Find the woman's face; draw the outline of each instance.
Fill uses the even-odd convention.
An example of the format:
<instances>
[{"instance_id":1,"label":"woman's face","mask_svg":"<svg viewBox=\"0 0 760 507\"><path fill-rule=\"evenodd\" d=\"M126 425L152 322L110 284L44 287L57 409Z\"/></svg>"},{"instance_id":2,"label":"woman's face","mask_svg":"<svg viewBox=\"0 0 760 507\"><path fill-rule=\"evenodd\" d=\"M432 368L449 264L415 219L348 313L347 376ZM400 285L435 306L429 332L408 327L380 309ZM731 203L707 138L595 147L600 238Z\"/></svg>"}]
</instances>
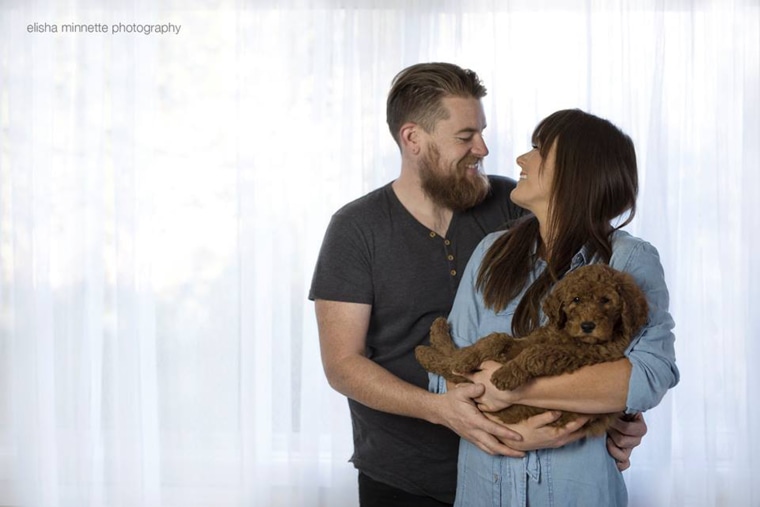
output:
<instances>
[{"instance_id":1,"label":"woman's face","mask_svg":"<svg viewBox=\"0 0 760 507\"><path fill-rule=\"evenodd\" d=\"M541 222L545 222L548 217L548 212L552 189L556 150L556 140L549 151L545 160L541 155L537 146L528 152L521 155L516 159L518 165L521 169L520 176L516 188L510 193L511 200L516 204L532 212Z\"/></svg>"}]
</instances>

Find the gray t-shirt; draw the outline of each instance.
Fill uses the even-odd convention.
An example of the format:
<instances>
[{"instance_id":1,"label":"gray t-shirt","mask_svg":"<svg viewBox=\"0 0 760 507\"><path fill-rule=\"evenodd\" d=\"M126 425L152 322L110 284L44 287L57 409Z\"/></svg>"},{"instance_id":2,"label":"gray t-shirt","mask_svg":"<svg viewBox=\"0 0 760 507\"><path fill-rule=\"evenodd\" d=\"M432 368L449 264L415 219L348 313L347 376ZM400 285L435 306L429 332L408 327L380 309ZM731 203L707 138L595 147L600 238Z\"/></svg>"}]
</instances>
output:
<instances>
[{"instance_id":1,"label":"gray t-shirt","mask_svg":"<svg viewBox=\"0 0 760 507\"><path fill-rule=\"evenodd\" d=\"M473 250L486 234L505 227L508 222L525 212L508 199L515 182L505 177L490 176L492 191L484 202L467 211L454 213L445 239L421 224L405 209L388 184L348 204L335 213L326 232L314 273L309 299L317 299L370 304L372 309L366 343L368 357L403 380L427 389L429 376L415 360L413 348L428 341L430 326L435 318L448 315L463 271ZM455 491L458 436L443 426L416 419L380 412L349 399L354 435L354 453L351 460L358 469L374 479L414 494L429 496L448 503L453 503Z\"/></svg>"}]
</instances>

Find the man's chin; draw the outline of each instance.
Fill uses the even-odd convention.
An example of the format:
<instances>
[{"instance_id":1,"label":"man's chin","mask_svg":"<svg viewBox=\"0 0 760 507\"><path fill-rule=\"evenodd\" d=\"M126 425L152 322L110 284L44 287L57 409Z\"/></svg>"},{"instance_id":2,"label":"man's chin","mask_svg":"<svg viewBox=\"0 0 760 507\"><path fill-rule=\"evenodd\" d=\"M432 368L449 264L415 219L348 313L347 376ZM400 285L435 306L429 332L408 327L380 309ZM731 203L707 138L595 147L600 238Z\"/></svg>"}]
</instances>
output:
<instances>
[{"instance_id":1,"label":"man's chin","mask_svg":"<svg viewBox=\"0 0 760 507\"><path fill-rule=\"evenodd\" d=\"M484 173L479 170L461 172L454 177L444 178L431 178L423 179L423 191L437 204L455 211L464 211L484 202L490 191L490 181Z\"/></svg>"},{"instance_id":2,"label":"man's chin","mask_svg":"<svg viewBox=\"0 0 760 507\"><path fill-rule=\"evenodd\" d=\"M473 191L473 192L467 195L460 195L457 199L453 199L449 202L448 207L456 211L465 211L483 202L489 194L490 186L486 185L478 192Z\"/></svg>"},{"instance_id":3,"label":"man's chin","mask_svg":"<svg viewBox=\"0 0 760 507\"><path fill-rule=\"evenodd\" d=\"M481 172L479 172L471 177L473 193L474 193L478 196L474 198L477 200L476 204L478 204L486 198L490 192L491 188L490 181L486 175Z\"/></svg>"}]
</instances>

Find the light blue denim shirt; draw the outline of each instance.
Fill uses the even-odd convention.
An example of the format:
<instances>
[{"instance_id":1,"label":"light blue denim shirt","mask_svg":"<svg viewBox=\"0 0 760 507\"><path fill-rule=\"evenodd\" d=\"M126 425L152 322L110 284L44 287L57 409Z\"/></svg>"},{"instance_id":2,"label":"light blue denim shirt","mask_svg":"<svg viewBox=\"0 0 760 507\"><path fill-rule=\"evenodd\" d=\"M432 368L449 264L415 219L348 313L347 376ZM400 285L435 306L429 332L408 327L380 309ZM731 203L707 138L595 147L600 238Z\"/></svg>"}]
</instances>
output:
<instances>
[{"instance_id":1,"label":"light blue denim shirt","mask_svg":"<svg viewBox=\"0 0 760 507\"><path fill-rule=\"evenodd\" d=\"M583 439L558 449L546 449L527 453L523 459L488 455L466 440L460 441L456 507L519 506L529 505L554 506L613 507L627 505L627 492L622 475L606 449L605 436ZM673 321L668 311L669 297L658 253L652 245L623 231L615 231L612 240L613 253L610 264L613 268L630 273L645 292L649 303L649 321L625 352L632 365L626 411L632 413L645 411L657 405L668 390L677 384L680 376L675 361ZM503 231L488 235L476 248L463 275L449 318L453 338L459 347L467 346L492 332L509 332L513 315L522 294L498 314L485 308L481 293L476 287L477 272L486 251ZM573 259L571 269L595 262L583 249ZM440 377L431 374L431 392L445 392L445 381ZM544 268L545 263L536 265L528 286Z\"/></svg>"}]
</instances>

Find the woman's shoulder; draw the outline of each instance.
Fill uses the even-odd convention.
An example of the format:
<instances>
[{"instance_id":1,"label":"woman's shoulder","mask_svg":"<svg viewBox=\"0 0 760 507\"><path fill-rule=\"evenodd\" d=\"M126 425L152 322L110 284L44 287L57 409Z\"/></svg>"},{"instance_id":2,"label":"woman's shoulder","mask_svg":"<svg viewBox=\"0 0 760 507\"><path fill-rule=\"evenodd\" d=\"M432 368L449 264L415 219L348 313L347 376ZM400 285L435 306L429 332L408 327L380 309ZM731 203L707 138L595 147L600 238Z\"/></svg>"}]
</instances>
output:
<instances>
[{"instance_id":1,"label":"woman's shoulder","mask_svg":"<svg viewBox=\"0 0 760 507\"><path fill-rule=\"evenodd\" d=\"M640 248L646 246L650 246L654 248L649 242L642 238L632 235L629 231L617 229L619 230L614 231L611 238L612 250L630 248Z\"/></svg>"},{"instance_id":2,"label":"woman's shoulder","mask_svg":"<svg viewBox=\"0 0 760 507\"><path fill-rule=\"evenodd\" d=\"M657 250L651 243L624 230L618 230L613 233L611 240L612 254L610 265L618 269L625 269L629 267L631 263L635 263L639 262L643 259L650 259L659 264L659 254Z\"/></svg>"},{"instance_id":3,"label":"woman's shoulder","mask_svg":"<svg viewBox=\"0 0 760 507\"><path fill-rule=\"evenodd\" d=\"M477 245L470 256L468 264L473 264L479 265L492 245L501 237L509 231L506 230L501 230L490 233L483 237Z\"/></svg>"},{"instance_id":4,"label":"woman's shoulder","mask_svg":"<svg viewBox=\"0 0 760 507\"><path fill-rule=\"evenodd\" d=\"M508 232L508 230L501 230L487 234L483 239L482 239L478 246L476 250L480 252L484 252L488 250L497 240Z\"/></svg>"}]
</instances>

